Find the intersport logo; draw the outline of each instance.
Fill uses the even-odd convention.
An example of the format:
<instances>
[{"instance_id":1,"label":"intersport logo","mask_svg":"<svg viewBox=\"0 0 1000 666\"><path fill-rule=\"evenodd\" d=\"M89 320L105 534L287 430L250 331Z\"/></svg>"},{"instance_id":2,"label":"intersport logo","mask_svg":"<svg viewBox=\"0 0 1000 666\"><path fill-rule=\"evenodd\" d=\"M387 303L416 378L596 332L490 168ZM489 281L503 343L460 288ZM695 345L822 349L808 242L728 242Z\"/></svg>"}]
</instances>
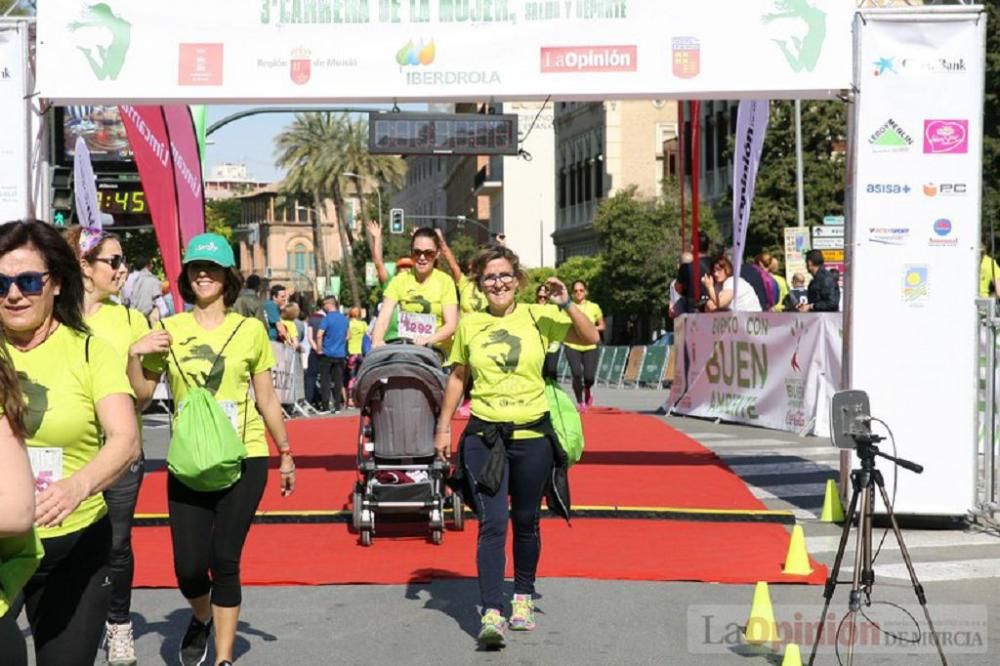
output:
<instances>
[{"instance_id":1,"label":"intersport logo","mask_svg":"<svg viewBox=\"0 0 1000 666\"><path fill-rule=\"evenodd\" d=\"M541 73L563 73L586 72L590 73L613 72L637 72L637 47L633 45L618 45L614 46L591 46L545 47L541 48Z\"/></svg>"}]
</instances>

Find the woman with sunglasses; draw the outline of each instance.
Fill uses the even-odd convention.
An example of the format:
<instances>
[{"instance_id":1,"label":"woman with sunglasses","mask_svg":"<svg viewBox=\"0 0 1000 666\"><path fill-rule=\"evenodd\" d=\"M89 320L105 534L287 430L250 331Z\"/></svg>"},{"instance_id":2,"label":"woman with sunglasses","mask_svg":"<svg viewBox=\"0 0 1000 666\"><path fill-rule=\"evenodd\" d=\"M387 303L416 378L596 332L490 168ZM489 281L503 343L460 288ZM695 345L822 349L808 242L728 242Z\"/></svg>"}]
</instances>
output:
<instances>
[{"instance_id":1,"label":"woman with sunglasses","mask_svg":"<svg viewBox=\"0 0 1000 666\"><path fill-rule=\"evenodd\" d=\"M541 367L549 344L567 339L581 344L596 343L599 335L589 318L570 301L565 287L557 278L548 279L550 305L518 304L515 296L525 278L516 255L504 247L491 247L479 252L474 264L477 281L488 302L488 310L467 315L460 321L451 355L452 369L436 429L435 448L441 460L449 460L452 446L451 423L462 396L466 378L472 374L471 418L460 441L456 478L461 479L463 499L478 513L477 567L482 609L479 644L487 649L504 646L506 626L503 592L507 523L513 522L514 595L509 627L514 630L533 630L535 623L532 598L540 549L539 522L541 497L548 490L548 506L568 517L569 496L566 478L566 458L553 435Z\"/></svg>"},{"instance_id":2,"label":"woman with sunglasses","mask_svg":"<svg viewBox=\"0 0 1000 666\"><path fill-rule=\"evenodd\" d=\"M592 406L593 402L592 388L595 382L599 356L598 345L599 339L592 344L565 343L565 355L571 370L573 388L579 411L584 412ZM599 305L587 300L588 290L586 282L582 280L576 280L572 285L572 299L578 309L584 313L596 327L599 336L606 330L602 311Z\"/></svg>"},{"instance_id":3,"label":"woman with sunglasses","mask_svg":"<svg viewBox=\"0 0 1000 666\"><path fill-rule=\"evenodd\" d=\"M190 387L201 386L213 394L244 443L246 454L238 482L222 491L200 492L189 488L172 474L168 475L167 492L175 572L180 590L192 608L192 616L180 646L181 666L201 666L207 657L210 637L214 628L215 664L231 664L242 599L240 568L243 547L267 481L269 452L265 429L279 450L280 495L289 496L295 489L295 467L271 373L275 359L265 326L258 318L246 318L231 310L244 282L236 268L232 248L222 236L209 233L193 237L186 250L178 288L183 301L193 304L193 309L162 321L172 340L169 354L152 355L143 359L147 381L154 385L165 370L176 404L182 403ZM251 402L249 391L252 385L254 398Z\"/></svg>"},{"instance_id":4,"label":"woman with sunglasses","mask_svg":"<svg viewBox=\"0 0 1000 666\"><path fill-rule=\"evenodd\" d=\"M458 300L454 281L445 273L435 268L435 262L440 250L440 241L437 233L431 228L424 227L416 229L411 240L411 254L414 264L412 270L395 276L385 290L382 304L372 335L373 347L386 343L386 332L393 317L397 317L398 337L411 339L415 344L441 348L447 358L451 348L451 343L458 319Z\"/></svg>"},{"instance_id":5,"label":"woman with sunglasses","mask_svg":"<svg viewBox=\"0 0 1000 666\"><path fill-rule=\"evenodd\" d=\"M761 311L760 301L752 285L741 277L735 279L733 266L729 258L723 255L717 258L713 263L710 275L702 276L702 282L707 299L705 306L705 312L724 311ZM736 280L740 281L739 286L735 293L736 299L734 303L734 288Z\"/></svg>"},{"instance_id":6,"label":"woman with sunglasses","mask_svg":"<svg viewBox=\"0 0 1000 666\"><path fill-rule=\"evenodd\" d=\"M0 318L6 338L4 343L18 374L26 405L25 428L36 492L35 524L46 552L39 567L25 587L23 597L38 664L88 664L94 661L108 615L111 587L105 584L110 575L108 560L113 534L103 494L140 457L133 391L126 373L126 360L106 341L90 334L83 317L84 290L80 264L72 249L53 227L36 221L21 221L0 225ZM15 607L1 622L15 622L20 609Z\"/></svg>"},{"instance_id":7,"label":"woman with sunglasses","mask_svg":"<svg viewBox=\"0 0 1000 666\"><path fill-rule=\"evenodd\" d=\"M152 389L144 379L141 359L144 355L168 351L170 342L169 334L161 329L151 332L143 313L116 303L113 298L120 290L122 276L127 270L120 241L112 234L75 225L64 236L76 255L83 275L84 295L84 318L93 335L106 341L125 362L129 381L136 398L136 415L141 447L141 413L152 398ZM136 661L130 615L134 562L131 538L132 523L139 491L144 475L144 458L140 451L140 457L116 483L103 492L112 528L112 546L109 561L111 569L111 601L105 634L104 647L109 666L128 666Z\"/></svg>"}]
</instances>

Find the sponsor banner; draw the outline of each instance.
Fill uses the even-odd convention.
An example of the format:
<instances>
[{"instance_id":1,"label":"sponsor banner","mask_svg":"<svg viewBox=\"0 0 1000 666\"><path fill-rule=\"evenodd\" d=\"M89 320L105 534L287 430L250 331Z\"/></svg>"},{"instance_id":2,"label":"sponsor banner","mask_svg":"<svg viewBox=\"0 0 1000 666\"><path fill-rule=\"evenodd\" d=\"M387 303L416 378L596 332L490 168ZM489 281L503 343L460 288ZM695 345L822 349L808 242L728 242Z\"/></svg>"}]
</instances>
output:
<instances>
[{"instance_id":1,"label":"sponsor banner","mask_svg":"<svg viewBox=\"0 0 1000 666\"><path fill-rule=\"evenodd\" d=\"M673 411L682 414L723 420L806 434L829 432L829 399L840 386L841 315L832 313L770 313L726 312L686 316L683 327L683 366L681 381L676 377L670 394Z\"/></svg>"},{"instance_id":2,"label":"sponsor banner","mask_svg":"<svg viewBox=\"0 0 1000 666\"><path fill-rule=\"evenodd\" d=\"M181 234L178 215L178 203L166 122L160 106L120 105L119 114L127 134L142 182L166 276L171 284L171 293L178 310L183 302L177 286L181 271Z\"/></svg>"},{"instance_id":3,"label":"sponsor banner","mask_svg":"<svg viewBox=\"0 0 1000 666\"><path fill-rule=\"evenodd\" d=\"M0 134L0 222L15 220L28 217L31 209L30 198L29 111L25 59L27 52L28 27L26 23L16 24L0 24L0 116L3 120L3 130Z\"/></svg>"},{"instance_id":4,"label":"sponsor banner","mask_svg":"<svg viewBox=\"0 0 1000 666\"><path fill-rule=\"evenodd\" d=\"M281 101L379 102L452 100L482 97L500 101L569 96L603 99L651 99L712 94L716 98L791 97L828 98L851 86L851 4L838 0L757 0L753 2L657 0L345 0L323 1L233 0L229 2L121 0L89 3L76 0L47 0L38 7L38 93L58 103L235 103ZM739 58L733 58L732 44L740 44Z\"/></svg>"},{"instance_id":5,"label":"sponsor banner","mask_svg":"<svg viewBox=\"0 0 1000 666\"><path fill-rule=\"evenodd\" d=\"M192 238L205 231L205 220L203 182L201 160L195 124L189 107L182 105L162 106L171 149L174 184L177 194L178 211L182 246L185 247Z\"/></svg>"},{"instance_id":6,"label":"sponsor banner","mask_svg":"<svg viewBox=\"0 0 1000 666\"><path fill-rule=\"evenodd\" d=\"M846 301L853 317L847 342L851 387L869 392L872 413L892 426L902 456L924 465L924 474L910 475L898 487L895 509L898 513L962 515L975 504L976 425L970 406L975 404L977 323L976 299L979 261L983 86L983 15L980 7L956 8L946 16L908 10L904 22L891 10L861 10L855 24L858 99L854 110L856 183L851 204L850 282ZM948 354L935 354L927 341L902 331L933 331L936 338L948 340ZM943 421L938 414L955 415Z\"/></svg>"},{"instance_id":7,"label":"sponsor banner","mask_svg":"<svg viewBox=\"0 0 1000 666\"><path fill-rule=\"evenodd\" d=\"M280 342L271 341L270 343L277 363L271 369L275 391L281 405L292 405L304 399L304 371L302 365L302 357L297 349Z\"/></svg>"},{"instance_id":8,"label":"sponsor banner","mask_svg":"<svg viewBox=\"0 0 1000 666\"><path fill-rule=\"evenodd\" d=\"M742 266L744 250L758 170L769 118L769 100L744 100L739 103L735 141L736 151L733 181L733 265L737 267ZM733 302L735 302L740 281L735 279L733 289Z\"/></svg>"}]
</instances>

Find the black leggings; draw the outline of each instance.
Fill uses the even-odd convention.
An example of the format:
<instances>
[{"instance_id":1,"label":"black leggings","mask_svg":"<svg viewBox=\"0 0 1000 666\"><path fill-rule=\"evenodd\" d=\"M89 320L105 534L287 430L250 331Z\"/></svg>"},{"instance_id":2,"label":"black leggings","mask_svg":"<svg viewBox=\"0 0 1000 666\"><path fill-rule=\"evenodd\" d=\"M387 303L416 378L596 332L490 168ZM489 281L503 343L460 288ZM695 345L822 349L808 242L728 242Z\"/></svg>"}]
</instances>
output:
<instances>
[{"instance_id":1,"label":"black leggings","mask_svg":"<svg viewBox=\"0 0 1000 666\"><path fill-rule=\"evenodd\" d=\"M483 610L491 608L500 610L504 609L502 589L506 563L505 548L508 521L513 522L514 594L534 594L536 573L541 547L539 524L541 499L550 477L554 459L551 442L545 437L511 441L507 448L507 461L500 486L492 497L480 490L475 481L476 476L490 455L490 450L479 436L469 434L462 443L464 464L471 492L466 492L466 500L475 502L475 510L480 522L477 549L477 569Z\"/></svg>"},{"instance_id":2,"label":"black leggings","mask_svg":"<svg viewBox=\"0 0 1000 666\"><path fill-rule=\"evenodd\" d=\"M132 525L139 492L144 476L144 460L140 458L115 484L104 491L104 496L112 529L112 541L109 563L111 570L112 590L108 621L114 624L122 624L130 622L131 599L134 574L134 557L131 538Z\"/></svg>"},{"instance_id":3,"label":"black leggings","mask_svg":"<svg viewBox=\"0 0 1000 666\"><path fill-rule=\"evenodd\" d=\"M16 628L16 621L23 605L26 611L34 642L37 666L74 666L94 663L104 631L111 591L110 573L107 561L112 539L110 519L105 517L90 526L75 533L43 540L45 554L38 569L24 588L23 595L0 621L0 636L5 640L0 646L0 663L18 665L24 655L23 640Z\"/></svg>"},{"instance_id":4,"label":"black leggings","mask_svg":"<svg viewBox=\"0 0 1000 666\"><path fill-rule=\"evenodd\" d=\"M584 389L589 390L594 385L598 363L600 348L584 351L579 351L566 346L565 353L572 375L572 384L577 403L584 403Z\"/></svg>"},{"instance_id":5,"label":"black leggings","mask_svg":"<svg viewBox=\"0 0 1000 666\"><path fill-rule=\"evenodd\" d=\"M235 607L241 605L240 562L244 543L266 484L268 457L245 458L240 480L227 490L212 492L200 492L190 489L172 475L168 475L168 491L169 520L173 545L174 567L179 589L188 600L211 593L211 602L218 607Z\"/></svg>"},{"instance_id":6,"label":"black leggings","mask_svg":"<svg viewBox=\"0 0 1000 666\"><path fill-rule=\"evenodd\" d=\"M342 391L344 384L344 376L346 365L346 357L335 358L322 355L319 359L320 365L320 405L325 409L329 408L331 395L331 379L333 384L332 394L333 398L332 402L334 410L339 410L342 405Z\"/></svg>"}]
</instances>

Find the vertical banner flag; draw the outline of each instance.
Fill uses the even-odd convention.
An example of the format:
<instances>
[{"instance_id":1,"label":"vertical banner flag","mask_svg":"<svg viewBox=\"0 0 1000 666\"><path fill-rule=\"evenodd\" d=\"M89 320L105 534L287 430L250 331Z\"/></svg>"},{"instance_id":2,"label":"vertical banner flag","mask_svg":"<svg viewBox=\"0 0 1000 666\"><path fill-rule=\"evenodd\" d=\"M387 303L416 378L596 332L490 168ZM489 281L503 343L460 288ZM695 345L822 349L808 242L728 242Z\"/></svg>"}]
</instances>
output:
<instances>
[{"instance_id":1,"label":"vertical banner flag","mask_svg":"<svg viewBox=\"0 0 1000 666\"><path fill-rule=\"evenodd\" d=\"M181 240L178 210L178 201L175 183L173 164L165 119L160 106L144 106L120 105L119 112L131 145L149 207L166 275L171 284L171 291L177 312L182 310L183 303L177 286L181 271Z\"/></svg>"},{"instance_id":2,"label":"vertical banner flag","mask_svg":"<svg viewBox=\"0 0 1000 666\"><path fill-rule=\"evenodd\" d=\"M846 227L848 255L846 369L849 387L867 391L873 414L892 426L901 456L924 465L924 474L900 474L893 507L900 514L964 516L976 503L977 455L976 409L978 316L976 305L980 261L985 30L986 18L982 7L940 7L944 12L865 10L858 13L855 25L857 100L853 107L851 146L856 163Z\"/></svg>"},{"instance_id":3,"label":"vertical banner flag","mask_svg":"<svg viewBox=\"0 0 1000 666\"><path fill-rule=\"evenodd\" d=\"M28 28L26 23L0 25L0 116L3 120L3 130L0 134L0 223L27 217L31 208L30 196L29 112L26 66Z\"/></svg>"},{"instance_id":4,"label":"vertical banner flag","mask_svg":"<svg viewBox=\"0 0 1000 666\"><path fill-rule=\"evenodd\" d=\"M191 239L205 231L205 217L201 161L195 125L190 111L187 106L179 105L161 107L165 119L173 166L173 175L176 192L182 246L186 246Z\"/></svg>"},{"instance_id":5,"label":"vertical banner flag","mask_svg":"<svg viewBox=\"0 0 1000 666\"><path fill-rule=\"evenodd\" d=\"M736 151L733 182L734 186L733 207L733 265L734 271L733 300L735 304L746 238L755 186L765 136L768 124L769 108L769 100L744 100L739 103L736 135L735 140Z\"/></svg>"},{"instance_id":6,"label":"vertical banner flag","mask_svg":"<svg viewBox=\"0 0 1000 666\"><path fill-rule=\"evenodd\" d=\"M83 137L78 135L75 143L74 152L74 195L76 216L80 224L91 229L102 229L102 222L95 176L93 170L89 149Z\"/></svg>"}]
</instances>

